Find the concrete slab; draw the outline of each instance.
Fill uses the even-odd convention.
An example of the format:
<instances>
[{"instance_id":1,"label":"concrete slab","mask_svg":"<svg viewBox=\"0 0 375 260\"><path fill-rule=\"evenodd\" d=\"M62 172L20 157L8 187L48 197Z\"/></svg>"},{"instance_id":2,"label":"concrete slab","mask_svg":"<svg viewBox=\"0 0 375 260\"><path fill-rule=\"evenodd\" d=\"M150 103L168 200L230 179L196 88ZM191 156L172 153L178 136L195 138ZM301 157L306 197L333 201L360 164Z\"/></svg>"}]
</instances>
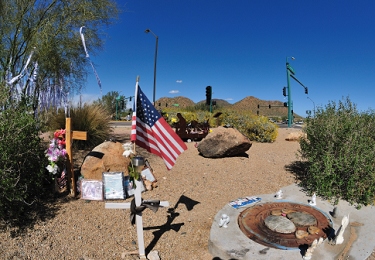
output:
<instances>
[{"instance_id":1,"label":"concrete slab","mask_svg":"<svg viewBox=\"0 0 375 260\"><path fill-rule=\"evenodd\" d=\"M216 214L211 228L209 242L209 251L216 260L266 260L270 259L277 260L298 260L302 259L302 254L300 250L284 250L267 247L251 240L240 229L238 223L238 216L247 207L236 209L227 204ZM321 245L317 247L313 254L312 259L338 259L363 260L367 259L371 254L375 246L375 224L373 220L375 213L375 207L371 206L363 207L359 210L345 201L340 201L337 206L338 213L336 218L331 217L333 223L333 227L336 232L340 228L342 217L349 214L350 223L344 233L344 243L340 245L330 245L327 238ZM266 202L278 202L285 201L309 204L307 202L312 198L308 196L295 184L282 188L283 199L276 199L274 194L255 195L262 199L261 203ZM316 208L330 215L334 207L329 201L323 200L317 197L316 202ZM219 227L219 222L221 218L222 214L226 214L231 218L227 228ZM245 197L250 194L244 194Z\"/></svg>"}]
</instances>

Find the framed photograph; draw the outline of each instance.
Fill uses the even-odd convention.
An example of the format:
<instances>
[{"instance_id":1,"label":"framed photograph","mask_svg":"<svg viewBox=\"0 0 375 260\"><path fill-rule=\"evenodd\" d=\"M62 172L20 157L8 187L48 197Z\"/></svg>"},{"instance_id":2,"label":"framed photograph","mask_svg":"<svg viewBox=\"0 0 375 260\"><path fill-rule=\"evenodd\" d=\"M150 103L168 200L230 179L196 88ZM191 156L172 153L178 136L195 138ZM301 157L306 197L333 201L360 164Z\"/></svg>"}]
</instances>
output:
<instances>
[{"instance_id":1,"label":"framed photograph","mask_svg":"<svg viewBox=\"0 0 375 260\"><path fill-rule=\"evenodd\" d=\"M123 172L104 172L102 176L103 182L104 195L104 199L124 199L127 197L126 196L124 188L124 179Z\"/></svg>"},{"instance_id":2,"label":"framed photograph","mask_svg":"<svg viewBox=\"0 0 375 260\"><path fill-rule=\"evenodd\" d=\"M151 172L153 172L153 170L148 160L146 158L145 162L145 166L150 169Z\"/></svg>"},{"instance_id":3,"label":"framed photograph","mask_svg":"<svg viewBox=\"0 0 375 260\"><path fill-rule=\"evenodd\" d=\"M157 181L156 180L156 179L152 172L153 171L149 169L151 168L145 168L145 169L141 171L141 174L143 178L150 181L151 182Z\"/></svg>"},{"instance_id":4,"label":"framed photograph","mask_svg":"<svg viewBox=\"0 0 375 260\"><path fill-rule=\"evenodd\" d=\"M81 199L90 200L103 200L103 185L102 181L97 180L83 179L81 181Z\"/></svg>"},{"instance_id":5,"label":"framed photograph","mask_svg":"<svg viewBox=\"0 0 375 260\"><path fill-rule=\"evenodd\" d=\"M128 176L124 176L124 185L126 193L126 197L129 197L134 196L134 192L135 190L133 186L133 182L131 180L130 182L130 177ZM143 181L141 181L141 192L143 192L145 191L145 187L143 183Z\"/></svg>"}]
</instances>

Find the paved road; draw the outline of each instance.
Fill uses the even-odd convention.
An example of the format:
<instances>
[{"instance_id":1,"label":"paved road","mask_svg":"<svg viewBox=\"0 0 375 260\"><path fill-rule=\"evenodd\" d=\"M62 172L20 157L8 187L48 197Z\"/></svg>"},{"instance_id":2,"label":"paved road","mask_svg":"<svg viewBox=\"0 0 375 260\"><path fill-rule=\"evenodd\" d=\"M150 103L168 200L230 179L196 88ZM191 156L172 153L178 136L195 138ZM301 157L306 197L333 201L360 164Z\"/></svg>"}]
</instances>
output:
<instances>
[{"instance_id":1,"label":"paved road","mask_svg":"<svg viewBox=\"0 0 375 260\"><path fill-rule=\"evenodd\" d=\"M303 126L304 125L298 124L294 124L289 128L301 129ZM280 127L278 128L288 128L288 124L276 124Z\"/></svg>"},{"instance_id":2,"label":"paved road","mask_svg":"<svg viewBox=\"0 0 375 260\"><path fill-rule=\"evenodd\" d=\"M110 126L115 128L118 127L131 127L132 122L130 121L111 121L110 124Z\"/></svg>"},{"instance_id":3,"label":"paved road","mask_svg":"<svg viewBox=\"0 0 375 260\"><path fill-rule=\"evenodd\" d=\"M131 127L132 122L130 121L111 121L110 124L110 126L115 128L118 127ZM299 124L292 124L290 128L298 129L302 128L303 125ZM288 128L288 124L276 124L280 127L278 128Z\"/></svg>"}]
</instances>

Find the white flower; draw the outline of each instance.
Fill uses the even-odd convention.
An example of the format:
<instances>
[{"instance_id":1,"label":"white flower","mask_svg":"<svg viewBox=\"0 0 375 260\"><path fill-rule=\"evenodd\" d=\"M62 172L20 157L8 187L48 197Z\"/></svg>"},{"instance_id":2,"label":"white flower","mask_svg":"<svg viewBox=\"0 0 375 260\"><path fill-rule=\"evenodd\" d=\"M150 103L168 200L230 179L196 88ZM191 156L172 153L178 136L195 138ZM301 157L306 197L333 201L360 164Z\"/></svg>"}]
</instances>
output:
<instances>
[{"instance_id":1,"label":"white flower","mask_svg":"<svg viewBox=\"0 0 375 260\"><path fill-rule=\"evenodd\" d=\"M124 150L123 156L128 157L133 153L132 148L132 144L133 143L129 142L127 143L126 143L122 145L125 151Z\"/></svg>"},{"instance_id":2,"label":"white flower","mask_svg":"<svg viewBox=\"0 0 375 260\"><path fill-rule=\"evenodd\" d=\"M133 153L133 152L129 150L125 150L123 153L123 156L127 157L131 156L129 155Z\"/></svg>"},{"instance_id":3,"label":"white flower","mask_svg":"<svg viewBox=\"0 0 375 260\"><path fill-rule=\"evenodd\" d=\"M45 168L51 173L56 174L59 168L56 164L54 165L49 165Z\"/></svg>"}]
</instances>

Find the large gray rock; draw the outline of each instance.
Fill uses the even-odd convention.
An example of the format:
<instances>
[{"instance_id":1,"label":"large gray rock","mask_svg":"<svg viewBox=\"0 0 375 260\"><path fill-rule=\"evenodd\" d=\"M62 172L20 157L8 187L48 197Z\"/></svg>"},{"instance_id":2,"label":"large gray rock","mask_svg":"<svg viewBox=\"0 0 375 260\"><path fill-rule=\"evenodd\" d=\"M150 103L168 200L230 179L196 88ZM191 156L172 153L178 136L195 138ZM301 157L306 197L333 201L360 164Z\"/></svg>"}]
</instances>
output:
<instances>
[{"instance_id":1,"label":"large gray rock","mask_svg":"<svg viewBox=\"0 0 375 260\"><path fill-rule=\"evenodd\" d=\"M130 158L127 158L123 156L124 149L121 143L119 142L106 141L93 149L86 157L82 165L81 169L81 173L85 179L89 179L102 180L102 172L124 172L124 175L128 175L128 170L127 168L130 162Z\"/></svg>"},{"instance_id":2,"label":"large gray rock","mask_svg":"<svg viewBox=\"0 0 375 260\"><path fill-rule=\"evenodd\" d=\"M211 133L206 136L197 146L198 151L205 157L210 158L218 158L229 157L239 155L244 153L249 150L252 144L249 139L237 130L238 129L230 128L218 127Z\"/></svg>"},{"instance_id":3,"label":"large gray rock","mask_svg":"<svg viewBox=\"0 0 375 260\"><path fill-rule=\"evenodd\" d=\"M317 225L317 219L312 215L308 213L302 212L293 212L288 214L287 215L288 219L289 219L297 226L313 226Z\"/></svg>"},{"instance_id":4,"label":"large gray rock","mask_svg":"<svg viewBox=\"0 0 375 260\"><path fill-rule=\"evenodd\" d=\"M287 217L279 216L275 216L271 215L267 217L266 216L265 222L264 222L267 227L273 231L280 233L286 234L295 232L296 231L296 227L293 222L286 218Z\"/></svg>"}]
</instances>

